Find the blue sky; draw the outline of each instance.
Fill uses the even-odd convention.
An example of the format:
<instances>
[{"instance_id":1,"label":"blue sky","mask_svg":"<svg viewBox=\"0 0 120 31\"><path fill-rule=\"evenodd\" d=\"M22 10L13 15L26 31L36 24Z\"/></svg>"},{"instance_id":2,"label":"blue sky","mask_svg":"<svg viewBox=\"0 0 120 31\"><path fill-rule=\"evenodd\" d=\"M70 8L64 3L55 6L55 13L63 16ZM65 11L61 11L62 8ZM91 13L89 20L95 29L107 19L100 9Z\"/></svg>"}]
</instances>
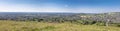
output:
<instances>
[{"instance_id":1,"label":"blue sky","mask_svg":"<svg viewBox=\"0 0 120 31\"><path fill-rule=\"evenodd\" d=\"M66 12L79 13L97 13L110 12L120 12L120 0L0 0L0 12Z\"/></svg>"}]
</instances>

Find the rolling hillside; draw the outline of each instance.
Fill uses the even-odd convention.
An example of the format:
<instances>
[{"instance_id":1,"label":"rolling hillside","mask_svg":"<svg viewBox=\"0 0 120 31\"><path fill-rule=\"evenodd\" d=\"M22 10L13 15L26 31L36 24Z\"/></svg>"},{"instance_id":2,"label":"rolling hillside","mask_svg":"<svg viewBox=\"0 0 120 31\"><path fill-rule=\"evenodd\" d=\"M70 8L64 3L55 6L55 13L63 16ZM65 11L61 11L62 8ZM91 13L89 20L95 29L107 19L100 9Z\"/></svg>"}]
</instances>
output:
<instances>
[{"instance_id":1,"label":"rolling hillside","mask_svg":"<svg viewBox=\"0 0 120 31\"><path fill-rule=\"evenodd\" d=\"M40 22L32 22L34 21L28 22L24 22L16 21L12 21L8 20L10 21L5 20L1 20L0 23L0 31L120 31L120 27L109 26L109 27L104 26L90 25L89 25L75 24L67 22L63 23L54 23Z\"/></svg>"}]
</instances>

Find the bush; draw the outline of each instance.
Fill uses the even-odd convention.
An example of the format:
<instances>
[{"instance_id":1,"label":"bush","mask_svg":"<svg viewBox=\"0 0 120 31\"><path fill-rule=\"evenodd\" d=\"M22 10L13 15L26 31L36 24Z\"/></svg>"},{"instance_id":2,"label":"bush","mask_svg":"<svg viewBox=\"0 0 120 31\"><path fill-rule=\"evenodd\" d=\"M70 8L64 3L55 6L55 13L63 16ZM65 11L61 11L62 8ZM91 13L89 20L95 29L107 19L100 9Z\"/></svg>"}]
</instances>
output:
<instances>
[{"instance_id":1,"label":"bush","mask_svg":"<svg viewBox=\"0 0 120 31\"><path fill-rule=\"evenodd\" d=\"M120 27L120 24L118 24L117 27Z\"/></svg>"},{"instance_id":2,"label":"bush","mask_svg":"<svg viewBox=\"0 0 120 31\"><path fill-rule=\"evenodd\" d=\"M103 21L97 21L95 25L104 26L105 26L105 22Z\"/></svg>"},{"instance_id":3,"label":"bush","mask_svg":"<svg viewBox=\"0 0 120 31\"><path fill-rule=\"evenodd\" d=\"M87 25L91 25L96 23L96 21L92 21L82 20L79 20L75 21L75 23L80 24Z\"/></svg>"}]
</instances>

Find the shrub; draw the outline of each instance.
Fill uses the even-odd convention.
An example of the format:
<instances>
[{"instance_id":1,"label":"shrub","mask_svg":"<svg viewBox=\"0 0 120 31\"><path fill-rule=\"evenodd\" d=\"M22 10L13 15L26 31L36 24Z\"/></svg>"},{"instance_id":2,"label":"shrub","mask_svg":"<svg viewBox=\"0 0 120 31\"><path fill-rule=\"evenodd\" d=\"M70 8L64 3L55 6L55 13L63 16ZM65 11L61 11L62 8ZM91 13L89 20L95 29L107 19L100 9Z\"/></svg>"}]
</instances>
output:
<instances>
[{"instance_id":1,"label":"shrub","mask_svg":"<svg viewBox=\"0 0 120 31\"><path fill-rule=\"evenodd\" d=\"M120 27L120 24L118 24L117 27Z\"/></svg>"},{"instance_id":2,"label":"shrub","mask_svg":"<svg viewBox=\"0 0 120 31\"><path fill-rule=\"evenodd\" d=\"M92 21L82 20L79 20L75 21L75 23L80 24L87 25L91 25L97 23L96 21Z\"/></svg>"}]
</instances>

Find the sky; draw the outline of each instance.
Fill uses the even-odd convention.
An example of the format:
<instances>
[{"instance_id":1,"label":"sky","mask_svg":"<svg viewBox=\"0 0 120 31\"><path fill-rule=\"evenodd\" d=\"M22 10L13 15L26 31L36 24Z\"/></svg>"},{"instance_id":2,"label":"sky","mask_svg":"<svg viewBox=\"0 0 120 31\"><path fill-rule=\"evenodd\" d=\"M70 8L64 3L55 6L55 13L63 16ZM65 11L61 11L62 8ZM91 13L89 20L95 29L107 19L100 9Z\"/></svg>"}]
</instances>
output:
<instances>
[{"instance_id":1,"label":"sky","mask_svg":"<svg viewBox=\"0 0 120 31\"><path fill-rule=\"evenodd\" d=\"M0 12L63 12L61 13L65 12L76 13L99 13L112 12L120 12L120 0L0 0Z\"/></svg>"}]
</instances>

